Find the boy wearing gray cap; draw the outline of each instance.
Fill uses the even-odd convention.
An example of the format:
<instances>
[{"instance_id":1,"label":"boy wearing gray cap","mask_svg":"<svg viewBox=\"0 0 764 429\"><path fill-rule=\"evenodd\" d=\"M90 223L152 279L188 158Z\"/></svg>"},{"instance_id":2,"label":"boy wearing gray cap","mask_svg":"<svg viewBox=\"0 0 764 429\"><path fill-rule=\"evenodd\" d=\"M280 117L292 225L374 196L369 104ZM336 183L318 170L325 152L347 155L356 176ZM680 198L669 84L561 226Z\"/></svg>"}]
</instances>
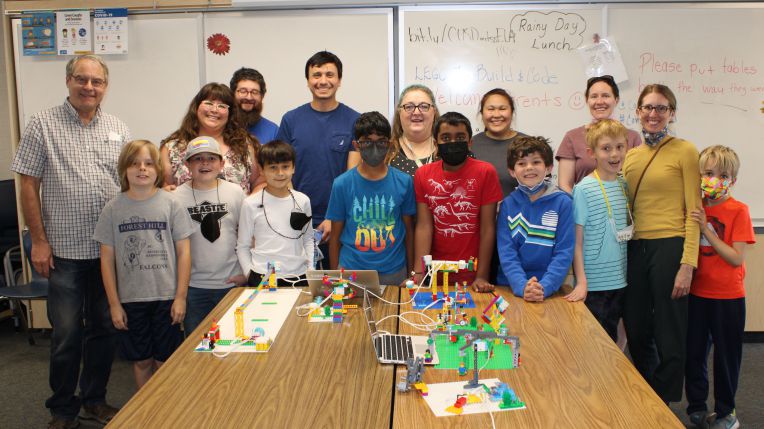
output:
<instances>
[{"instance_id":1,"label":"boy wearing gray cap","mask_svg":"<svg viewBox=\"0 0 764 429\"><path fill-rule=\"evenodd\" d=\"M240 209L245 195L240 186L219 178L225 162L217 142L213 137L201 136L189 142L185 156L185 163L191 175L191 179L177 188L174 193L175 198L185 210L190 219L194 229L191 239L191 274L187 299L187 310L184 322L185 335L190 335L206 316L234 286L245 284L246 279L242 274L235 251Z\"/></svg>"}]
</instances>

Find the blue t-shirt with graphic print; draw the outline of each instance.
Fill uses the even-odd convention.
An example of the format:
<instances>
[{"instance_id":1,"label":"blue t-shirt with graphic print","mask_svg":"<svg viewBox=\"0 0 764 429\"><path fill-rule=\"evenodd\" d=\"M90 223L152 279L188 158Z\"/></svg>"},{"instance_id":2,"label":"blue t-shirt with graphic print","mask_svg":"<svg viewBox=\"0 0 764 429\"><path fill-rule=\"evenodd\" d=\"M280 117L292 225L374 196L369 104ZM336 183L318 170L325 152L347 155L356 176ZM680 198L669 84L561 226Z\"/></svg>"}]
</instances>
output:
<instances>
[{"instance_id":1,"label":"blue t-shirt with graphic print","mask_svg":"<svg viewBox=\"0 0 764 429\"><path fill-rule=\"evenodd\" d=\"M361 176L356 167L337 177L332 187L326 218L333 221L344 221L344 227L340 237L341 245L339 263L344 269L365 269L376 270L381 274L390 274L398 271L406 265L405 239L406 230L401 217L416 214L416 207L412 177L394 168L388 168L388 173L383 179L372 181Z\"/></svg>"}]
</instances>

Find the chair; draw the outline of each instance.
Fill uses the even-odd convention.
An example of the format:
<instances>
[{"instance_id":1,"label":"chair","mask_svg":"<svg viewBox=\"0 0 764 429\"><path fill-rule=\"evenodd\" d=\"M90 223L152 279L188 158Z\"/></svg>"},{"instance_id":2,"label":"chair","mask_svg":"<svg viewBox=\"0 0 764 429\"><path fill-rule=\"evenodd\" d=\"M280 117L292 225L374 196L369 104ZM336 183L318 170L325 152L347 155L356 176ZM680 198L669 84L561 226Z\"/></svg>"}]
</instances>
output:
<instances>
[{"instance_id":1,"label":"chair","mask_svg":"<svg viewBox=\"0 0 764 429\"><path fill-rule=\"evenodd\" d=\"M35 345L35 341L30 328L26 312L22 306L22 300L33 300L46 299L48 295L48 280L35 272L31 282L22 284L17 284L17 277L18 270L13 270L13 260L20 261L22 252L20 246L16 246L5 252L3 260L7 287L0 287L0 296L9 299L12 307L17 319L21 321L20 325L26 332L28 336L28 341L30 345ZM29 262L29 256L31 253L32 242L28 232L24 231L22 235L22 240L25 252Z\"/></svg>"},{"instance_id":2,"label":"chair","mask_svg":"<svg viewBox=\"0 0 764 429\"><path fill-rule=\"evenodd\" d=\"M16 197L15 186L14 180L0 180L0 200L3 204L0 204L0 255L4 255L9 250L20 245L18 231L19 227L18 223Z\"/></svg>"}]
</instances>

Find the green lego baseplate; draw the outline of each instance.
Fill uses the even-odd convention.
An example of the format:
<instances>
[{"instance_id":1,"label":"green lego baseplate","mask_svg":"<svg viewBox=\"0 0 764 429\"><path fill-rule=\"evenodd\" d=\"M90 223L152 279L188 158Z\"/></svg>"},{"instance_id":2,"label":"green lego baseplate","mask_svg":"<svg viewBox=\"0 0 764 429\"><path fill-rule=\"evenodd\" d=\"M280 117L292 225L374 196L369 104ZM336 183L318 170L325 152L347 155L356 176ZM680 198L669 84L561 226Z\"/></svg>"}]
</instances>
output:
<instances>
[{"instance_id":1,"label":"green lego baseplate","mask_svg":"<svg viewBox=\"0 0 764 429\"><path fill-rule=\"evenodd\" d=\"M466 342L465 338L461 336L457 337L457 341L453 344L449 338L448 331L443 331L441 335L437 335L435 341L435 349L438 355L439 363L434 367L437 369L459 369L461 361L465 363L465 367L468 371L473 369L473 347L468 347L464 349L464 356L459 356L459 350L465 346ZM510 344L505 344L501 339L490 339L485 341L488 343L488 351L478 352L478 368L489 369L514 369L513 358L514 352ZM477 331L477 329L470 326L458 327L462 330L472 330ZM493 357L486 363L491 350L493 350ZM485 329L491 329L489 326L485 325Z\"/></svg>"}]
</instances>

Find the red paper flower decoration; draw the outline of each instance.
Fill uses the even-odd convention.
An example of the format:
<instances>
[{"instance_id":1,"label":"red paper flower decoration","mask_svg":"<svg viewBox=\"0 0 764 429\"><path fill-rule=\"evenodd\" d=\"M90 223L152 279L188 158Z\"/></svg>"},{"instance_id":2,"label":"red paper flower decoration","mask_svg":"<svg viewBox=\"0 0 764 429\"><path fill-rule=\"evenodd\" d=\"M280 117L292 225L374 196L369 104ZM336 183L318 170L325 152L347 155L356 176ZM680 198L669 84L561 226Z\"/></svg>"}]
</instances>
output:
<instances>
[{"instance_id":1,"label":"red paper flower decoration","mask_svg":"<svg viewBox=\"0 0 764 429\"><path fill-rule=\"evenodd\" d=\"M207 38L207 48L213 53L217 55L226 55L230 50L230 39L226 36L224 34L216 33Z\"/></svg>"}]
</instances>

